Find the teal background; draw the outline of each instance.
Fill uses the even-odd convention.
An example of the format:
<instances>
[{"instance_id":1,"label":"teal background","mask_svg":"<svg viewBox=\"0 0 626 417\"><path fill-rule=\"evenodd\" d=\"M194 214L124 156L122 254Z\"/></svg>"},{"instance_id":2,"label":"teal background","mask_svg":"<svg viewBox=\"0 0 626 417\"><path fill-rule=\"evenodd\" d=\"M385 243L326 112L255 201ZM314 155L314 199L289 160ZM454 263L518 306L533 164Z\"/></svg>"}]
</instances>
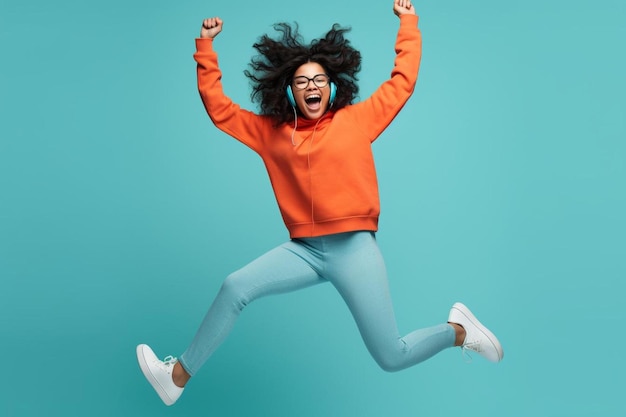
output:
<instances>
[{"instance_id":1,"label":"teal background","mask_svg":"<svg viewBox=\"0 0 626 417\"><path fill-rule=\"evenodd\" d=\"M496 332L505 347L505 360L496 366L479 358L467 365L458 349L447 350L426 363L392 375L379 370L364 348L350 315L330 285L258 301L245 311L229 339L190 384L181 401L171 408L163 406L141 375L134 356L135 344L150 343L161 357L185 350L224 276L288 238L259 157L214 128L202 108L195 84L194 41L204 17L220 15L226 23L216 43L228 95L251 110L248 80L242 75L253 52L251 45L277 21L298 21L307 40L323 35L336 22L353 27L350 38L362 52L361 97L366 97L390 74L397 23L389 1L341 2L326 0L304 3L280 0L224 2L190 1L2 1L0 8L0 352L1 356L0 407L1 416L478 416L603 416L624 414L624 280L626 276L626 52L626 4L623 0L423 1L416 5L424 38L422 66L415 96L374 146L380 182L382 206L379 241L387 263L398 322L402 331L445 321L450 304L462 299Z\"/></svg>"}]
</instances>

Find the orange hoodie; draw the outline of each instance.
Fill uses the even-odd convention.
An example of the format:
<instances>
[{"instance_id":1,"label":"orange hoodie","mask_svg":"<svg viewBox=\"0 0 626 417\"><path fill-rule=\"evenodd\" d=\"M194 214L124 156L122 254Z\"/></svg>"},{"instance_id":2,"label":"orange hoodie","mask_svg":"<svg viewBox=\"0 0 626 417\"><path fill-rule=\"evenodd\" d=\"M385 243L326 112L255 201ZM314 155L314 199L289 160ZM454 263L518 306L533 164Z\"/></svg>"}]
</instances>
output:
<instances>
[{"instance_id":1,"label":"orange hoodie","mask_svg":"<svg viewBox=\"0 0 626 417\"><path fill-rule=\"evenodd\" d=\"M317 236L359 230L377 231L380 208L377 179L371 145L396 116L413 92L416 83L421 55L421 40L417 15L400 15L400 26L395 44L396 58L390 79L385 82L366 100L326 114L318 120L297 119L297 129L292 122L275 128L272 119L244 110L224 95L221 82L222 74L218 66L217 54L212 47L212 39L196 39L197 52L193 55L197 65L199 91L206 110L216 127L238 140L259 154L265 165L285 224L292 238Z\"/></svg>"}]
</instances>

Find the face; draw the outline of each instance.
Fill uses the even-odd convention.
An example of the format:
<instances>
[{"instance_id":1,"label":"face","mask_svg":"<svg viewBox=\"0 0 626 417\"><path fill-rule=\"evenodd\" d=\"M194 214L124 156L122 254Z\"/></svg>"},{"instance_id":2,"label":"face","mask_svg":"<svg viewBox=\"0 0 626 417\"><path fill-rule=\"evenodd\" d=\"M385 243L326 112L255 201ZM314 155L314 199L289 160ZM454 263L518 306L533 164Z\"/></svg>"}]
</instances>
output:
<instances>
[{"instance_id":1,"label":"face","mask_svg":"<svg viewBox=\"0 0 626 417\"><path fill-rule=\"evenodd\" d=\"M325 70L321 65L315 62L309 62L300 66L294 73L294 79L291 84L294 97L298 108L305 118L314 120L320 118L326 111L329 105L330 87L328 83L330 80L326 77L315 77L320 75L325 76ZM322 87L318 87L318 85L324 84L323 80L328 82ZM302 78L298 79L297 77L306 77L312 81Z\"/></svg>"}]
</instances>

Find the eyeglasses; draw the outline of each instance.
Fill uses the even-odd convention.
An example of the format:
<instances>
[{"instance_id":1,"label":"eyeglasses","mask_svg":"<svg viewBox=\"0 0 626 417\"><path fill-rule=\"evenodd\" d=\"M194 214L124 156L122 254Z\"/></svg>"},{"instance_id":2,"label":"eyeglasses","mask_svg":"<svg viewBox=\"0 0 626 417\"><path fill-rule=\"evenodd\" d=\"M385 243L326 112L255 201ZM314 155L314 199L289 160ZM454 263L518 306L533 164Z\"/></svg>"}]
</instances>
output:
<instances>
[{"instance_id":1,"label":"eyeglasses","mask_svg":"<svg viewBox=\"0 0 626 417\"><path fill-rule=\"evenodd\" d=\"M316 74L313 78L309 78L305 76L298 76L293 78L293 85L296 89L301 90L305 89L309 86L309 82L313 81L314 85L319 88L322 88L327 86L329 82L329 77L325 74Z\"/></svg>"}]
</instances>

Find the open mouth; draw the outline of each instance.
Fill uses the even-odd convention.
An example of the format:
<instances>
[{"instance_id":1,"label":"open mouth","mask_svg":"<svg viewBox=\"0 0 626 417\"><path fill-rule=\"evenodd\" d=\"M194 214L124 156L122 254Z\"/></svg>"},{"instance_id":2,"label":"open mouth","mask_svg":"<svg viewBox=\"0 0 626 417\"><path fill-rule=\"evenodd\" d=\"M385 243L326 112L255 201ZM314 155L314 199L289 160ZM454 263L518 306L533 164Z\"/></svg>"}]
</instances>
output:
<instances>
[{"instance_id":1,"label":"open mouth","mask_svg":"<svg viewBox=\"0 0 626 417\"><path fill-rule=\"evenodd\" d=\"M306 102L308 108L312 110L316 110L320 108L321 104L321 99L322 99L321 95L315 94L313 94L305 98L305 102Z\"/></svg>"}]
</instances>

